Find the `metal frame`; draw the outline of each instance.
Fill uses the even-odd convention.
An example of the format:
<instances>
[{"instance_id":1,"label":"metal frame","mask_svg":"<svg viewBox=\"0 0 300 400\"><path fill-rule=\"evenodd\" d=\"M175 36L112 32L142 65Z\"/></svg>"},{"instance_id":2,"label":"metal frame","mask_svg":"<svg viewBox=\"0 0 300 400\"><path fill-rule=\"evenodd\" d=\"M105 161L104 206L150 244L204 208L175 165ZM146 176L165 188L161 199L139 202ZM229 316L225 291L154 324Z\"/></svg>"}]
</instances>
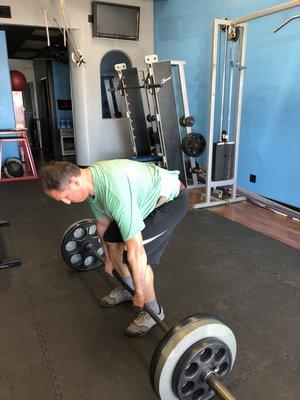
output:
<instances>
[{"instance_id":1,"label":"metal frame","mask_svg":"<svg viewBox=\"0 0 300 400\"><path fill-rule=\"evenodd\" d=\"M215 19L213 26L212 66L211 75L211 88L210 111L208 146L208 152L206 176L206 186L205 201L194 205L193 208L201 208L245 200L246 198L237 196L237 178L238 160L240 133L243 86L246 44L247 38L247 26L246 22L299 6L300 6L300 0L294 0L288 2L240 17L229 20ZM238 66L240 71L237 84L238 88L237 95L237 110L236 125L234 130L235 134L234 178L227 181L212 182L211 178L212 168L212 149L214 132L215 112L216 88L216 81L218 53L218 36L221 26L232 27L237 27L241 30L239 56ZM211 200L211 189L217 186L232 186L231 197L225 200ZM230 129L230 118L232 99L232 76L230 76L229 110L228 125ZM277 30L295 18L292 18L280 26ZM222 88L222 97L221 101L223 106L224 91ZM225 77L225 70L226 66L224 63L223 80ZM221 119L224 119L222 114Z\"/></svg>"},{"instance_id":2,"label":"metal frame","mask_svg":"<svg viewBox=\"0 0 300 400\"><path fill-rule=\"evenodd\" d=\"M246 24L239 24L240 33L239 46L240 44L238 64L239 72L237 86L237 110L236 123L232 130L234 133L235 151L234 162L234 171L233 178L229 180L217 181L212 181L213 142L214 142L215 123L216 111L216 93L217 79L219 43L219 32L224 26L228 28L231 24L231 21L219 19L215 19L213 25L213 37L212 54L211 87L210 106L209 129L207 144L207 160L206 173L205 196L205 201L194 205L194 209L231 203L245 200L245 197L237 196L237 175L240 131L241 119L242 97L243 87L245 56L247 33L247 28ZM215 200L211 195L211 188L231 186L231 194L230 198L222 200ZM223 73L222 94L222 100L224 95L224 82L225 76ZM232 94L230 93L229 97L232 102ZM223 67L225 71L226 66L224 62ZM230 90L232 90L232 84L230 84ZM227 35L227 28L224 34ZM223 99L221 106L223 108ZM230 109L231 112L231 104Z\"/></svg>"},{"instance_id":3,"label":"metal frame","mask_svg":"<svg viewBox=\"0 0 300 400\"><path fill-rule=\"evenodd\" d=\"M132 120L130 116L131 112L130 111L129 104L126 91L124 91L124 95L126 114L129 123L130 137L132 147L133 151L133 155L136 157L138 155L135 140L136 138L134 133L134 129L132 124ZM126 64L124 63L120 63L115 65L115 70L117 71L119 80L122 82L122 87L126 89L126 86L124 82L123 71L127 69Z\"/></svg>"},{"instance_id":4,"label":"metal frame","mask_svg":"<svg viewBox=\"0 0 300 400\"><path fill-rule=\"evenodd\" d=\"M152 94L153 94L153 98L154 108L157 126L158 134L159 134L160 148L162 153L157 155L162 157L163 164L168 168L168 164L166 156L166 150L165 143L161 121L160 114L160 110L156 94L159 89L160 88L154 88ZM158 62L158 58L157 55L146 55L145 58L145 62L148 67L149 73L149 74L152 78L154 75L153 67L153 63Z\"/></svg>"},{"instance_id":5,"label":"metal frame","mask_svg":"<svg viewBox=\"0 0 300 400\"><path fill-rule=\"evenodd\" d=\"M26 171L24 175L20 177L12 178L8 178L2 177L1 167L0 170L0 183L24 180L30 180L37 179L37 172L28 139L26 129L22 129L18 130L9 130L0 132L0 168L2 164L2 159L3 143L10 142L15 142L18 144L18 148L21 154L21 160L24 156L24 160Z\"/></svg>"},{"instance_id":6,"label":"metal frame","mask_svg":"<svg viewBox=\"0 0 300 400\"><path fill-rule=\"evenodd\" d=\"M184 68L186 62L179 60L170 60L172 67L178 68L179 76L180 90L183 107L184 115L188 116L190 115L189 108L185 75ZM158 131L160 140L163 161L168 169L168 162L166 158L165 144L162 125L161 126L161 122L159 106L157 101L156 94L160 88L156 88L153 92L153 101L154 105ZM159 62L157 55L145 55L145 62L148 67L149 73L153 77L153 69L152 67L153 63ZM185 156L182 152L182 156L186 181L187 183L187 176L184 159L189 158L192 168L196 167L194 158ZM188 185L188 188L197 188L204 185L197 182L197 178L196 174L192 174L193 181L193 185ZM185 134L191 133L191 127L184 127Z\"/></svg>"},{"instance_id":7,"label":"metal frame","mask_svg":"<svg viewBox=\"0 0 300 400\"><path fill-rule=\"evenodd\" d=\"M178 67L179 74L179 78L181 97L183 106L184 116L188 116L190 115L188 99L187 92L186 81L185 76L184 67L186 63L185 61L181 61L171 60L171 63L172 67ZM188 188L195 188L203 185L197 182L197 178L196 174L192 174L193 184L194 185L188 185ZM191 167L194 168L195 166L195 159L191 157L186 157L190 159ZM191 133L191 127L184 126L185 133L186 135L190 133ZM186 173L186 169L185 171L185 175L187 175ZM186 177L186 183L187 181L187 176ZM185 167L185 162L184 165Z\"/></svg>"}]
</instances>

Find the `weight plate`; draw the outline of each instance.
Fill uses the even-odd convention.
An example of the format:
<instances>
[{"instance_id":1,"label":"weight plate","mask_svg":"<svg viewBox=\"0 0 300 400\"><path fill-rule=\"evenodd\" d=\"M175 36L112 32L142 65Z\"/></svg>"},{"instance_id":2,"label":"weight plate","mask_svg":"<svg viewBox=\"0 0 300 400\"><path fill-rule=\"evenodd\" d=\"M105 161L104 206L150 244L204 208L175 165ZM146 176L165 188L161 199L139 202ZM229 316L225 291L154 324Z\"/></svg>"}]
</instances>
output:
<instances>
[{"instance_id":1,"label":"weight plate","mask_svg":"<svg viewBox=\"0 0 300 400\"><path fill-rule=\"evenodd\" d=\"M212 338L216 339L224 343L229 348L231 355L231 369L234 363L236 355L236 341L233 332L224 324L216 318L201 314L196 314L185 319L170 330L161 341L157 347L152 358L150 368L150 377L153 388L161 400L178 400L178 396L174 392L172 385L173 377L175 369L181 358L193 345L203 339ZM207 399L213 396L212 393Z\"/></svg>"},{"instance_id":2,"label":"weight plate","mask_svg":"<svg viewBox=\"0 0 300 400\"><path fill-rule=\"evenodd\" d=\"M173 389L179 400L193 400L201 398L201 400L208 400L214 393L205 381L207 371L215 371L214 374L222 384L225 382L229 374L231 367L231 354L230 350L226 344L218 339L214 338L206 338L197 342L188 349L179 360L174 371L172 382Z\"/></svg>"},{"instance_id":3,"label":"weight plate","mask_svg":"<svg viewBox=\"0 0 300 400\"><path fill-rule=\"evenodd\" d=\"M96 221L92 219L85 219L72 224L66 231L63 236L61 243L61 251L64 260L69 267L78 271L85 271L94 269L103 266L103 259L96 259L87 248L87 244L92 244L97 253L103 258L104 254L97 232Z\"/></svg>"},{"instance_id":4,"label":"weight plate","mask_svg":"<svg viewBox=\"0 0 300 400\"><path fill-rule=\"evenodd\" d=\"M183 116L181 117L180 118L179 122L182 127L192 127L195 123L195 119L191 116L186 116L188 117Z\"/></svg>"},{"instance_id":5,"label":"weight plate","mask_svg":"<svg viewBox=\"0 0 300 400\"><path fill-rule=\"evenodd\" d=\"M196 133L190 133L185 136L182 140L181 145L183 151L187 156L192 157L197 157L201 155L205 150L206 146L206 141L203 135Z\"/></svg>"}]
</instances>

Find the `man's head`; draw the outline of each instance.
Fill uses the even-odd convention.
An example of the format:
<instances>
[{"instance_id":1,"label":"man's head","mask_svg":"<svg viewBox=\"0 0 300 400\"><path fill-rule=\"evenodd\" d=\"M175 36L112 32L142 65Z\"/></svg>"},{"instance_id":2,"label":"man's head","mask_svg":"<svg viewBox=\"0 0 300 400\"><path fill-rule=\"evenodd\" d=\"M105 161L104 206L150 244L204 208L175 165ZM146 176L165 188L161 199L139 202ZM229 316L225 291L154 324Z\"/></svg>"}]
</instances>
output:
<instances>
[{"instance_id":1,"label":"man's head","mask_svg":"<svg viewBox=\"0 0 300 400\"><path fill-rule=\"evenodd\" d=\"M76 165L68 162L52 161L40 167L39 178L42 189L48 196L58 201L62 201L66 204L77 203L86 200L91 192L91 185L87 178L86 170L81 169Z\"/></svg>"}]
</instances>

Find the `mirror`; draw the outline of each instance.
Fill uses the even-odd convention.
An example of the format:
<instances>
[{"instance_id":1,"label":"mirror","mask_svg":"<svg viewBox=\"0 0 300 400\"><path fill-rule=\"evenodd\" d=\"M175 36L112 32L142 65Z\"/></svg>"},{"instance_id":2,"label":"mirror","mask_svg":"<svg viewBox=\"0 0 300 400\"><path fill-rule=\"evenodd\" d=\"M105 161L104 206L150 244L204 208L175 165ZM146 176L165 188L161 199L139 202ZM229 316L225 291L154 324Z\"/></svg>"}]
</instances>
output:
<instances>
[{"instance_id":1,"label":"mirror","mask_svg":"<svg viewBox=\"0 0 300 400\"><path fill-rule=\"evenodd\" d=\"M112 50L105 54L101 62L100 66L101 88L102 110L102 118L125 118L126 114L124 100L118 92L114 90L118 84L118 74L114 68L115 64L122 63L126 64L127 68L131 68L132 66L131 62L128 56L123 52L119 50Z\"/></svg>"}]
</instances>

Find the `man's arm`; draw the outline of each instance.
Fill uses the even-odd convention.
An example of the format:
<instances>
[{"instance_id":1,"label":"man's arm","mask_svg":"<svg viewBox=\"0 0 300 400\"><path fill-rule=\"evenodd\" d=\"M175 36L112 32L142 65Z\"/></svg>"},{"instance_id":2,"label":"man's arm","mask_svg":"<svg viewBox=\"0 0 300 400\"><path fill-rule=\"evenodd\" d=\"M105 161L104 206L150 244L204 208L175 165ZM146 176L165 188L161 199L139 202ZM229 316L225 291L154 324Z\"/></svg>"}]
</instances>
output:
<instances>
[{"instance_id":1,"label":"man's arm","mask_svg":"<svg viewBox=\"0 0 300 400\"><path fill-rule=\"evenodd\" d=\"M112 273L112 264L109 255L107 247L103 238L105 232L110 224L112 220L105 216L98 220L97 223L97 232L100 238L102 247L104 251L105 257L105 271L111 275Z\"/></svg>"},{"instance_id":2,"label":"man's arm","mask_svg":"<svg viewBox=\"0 0 300 400\"><path fill-rule=\"evenodd\" d=\"M145 298L144 290L145 288L145 277L147 265L147 256L143 245L141 232L134 237L126 241L127 255L127 259L129 264L129 268L132 274L133 282L134 284L135 296L133 301L135 306L143 307Z\"/></svg>"}]
</instances>

